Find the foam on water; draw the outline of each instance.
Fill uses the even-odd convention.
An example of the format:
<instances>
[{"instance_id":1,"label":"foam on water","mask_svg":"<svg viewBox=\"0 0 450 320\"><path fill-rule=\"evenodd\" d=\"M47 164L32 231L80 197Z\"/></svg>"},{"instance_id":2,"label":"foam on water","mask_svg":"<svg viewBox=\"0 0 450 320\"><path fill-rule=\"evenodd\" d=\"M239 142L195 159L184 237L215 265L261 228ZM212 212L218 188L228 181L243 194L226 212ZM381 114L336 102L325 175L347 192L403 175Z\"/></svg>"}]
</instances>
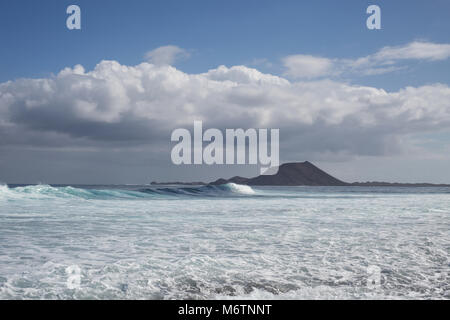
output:
<instances>
[{"instance_id":1,"label":"foam on water","mask_svg":"<svg viewBox=\"0 0 450 320\"><path fill-rule=\"evenodd\" d=\"M203 299L207 298L244 299L377 299L396 298L450 299L450 235L450 202L449 189L420 189L343 187L323 188L306 187L278 188L248 187L230 184L221 186L164 187L138 186L106 188L35 186L7 187L0 184L0 299L173 299L182 298ZM80 286L73 290L67 285L71 275L66 270L75 265L80 271ZM380 284L374 287L369 286L369 269L374 266L380 270Z\"/></svg>"},{"instance_id":2,"label":"foam on water","mask_svg":"<svg viewBox=\"0 0 450 320\"><path fill-rule=\"evenodd\" d=\"M255 191L249 186L245 185L241 185L233 183L229 183L225 185L229 187L232 192L234 192L242 194L255 194Z\"/></svg>"}]
</instances>

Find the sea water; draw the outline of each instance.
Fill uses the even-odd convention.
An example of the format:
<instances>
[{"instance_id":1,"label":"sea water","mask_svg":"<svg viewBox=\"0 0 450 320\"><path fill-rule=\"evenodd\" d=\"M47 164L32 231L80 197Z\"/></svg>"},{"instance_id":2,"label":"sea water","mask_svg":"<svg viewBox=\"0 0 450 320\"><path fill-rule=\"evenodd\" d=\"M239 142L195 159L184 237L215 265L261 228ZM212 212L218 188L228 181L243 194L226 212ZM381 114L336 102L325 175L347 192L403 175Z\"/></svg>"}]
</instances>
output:
<instances>
[{"instance_id":1,"label":"sea water","mask_svg":"<svg viewBox=\"0 0 450 320\"><path fill-rule=\"evenodd\" d=\"M350 187L252 187L229 184L221 186L14 186L0 185L0 299L388 299L450 299L450 188Z\"/></svg>"}]
</instances>

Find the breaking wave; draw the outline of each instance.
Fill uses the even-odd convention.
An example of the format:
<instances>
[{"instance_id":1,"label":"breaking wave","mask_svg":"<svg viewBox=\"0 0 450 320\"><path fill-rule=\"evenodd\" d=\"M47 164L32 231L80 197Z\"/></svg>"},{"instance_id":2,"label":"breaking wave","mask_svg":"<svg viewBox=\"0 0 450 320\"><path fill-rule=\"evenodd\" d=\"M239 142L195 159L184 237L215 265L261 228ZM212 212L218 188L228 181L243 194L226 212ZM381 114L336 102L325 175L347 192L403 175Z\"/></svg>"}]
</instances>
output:
<instances>
[{"instance_id":1,"label":"breaking wave","mask_svg":"<svg viewBox=\"0 0 450 320\"><path fill-rule=\"evenodd\" d=\"M6 185L0 185L0 199L19 199L28 198L32 199L43 198L71 198L94 199L133 199L167 197L187 197L191 196L212 197L223 197L253 195L256 192L249 186L229 183L222 185L212 185L185 187L147 187L134 190L118 189L99 189L81 188L69 186L60 187L48 185L33 185L17 187L9 187Z\"/></svg>"}]
</instances>

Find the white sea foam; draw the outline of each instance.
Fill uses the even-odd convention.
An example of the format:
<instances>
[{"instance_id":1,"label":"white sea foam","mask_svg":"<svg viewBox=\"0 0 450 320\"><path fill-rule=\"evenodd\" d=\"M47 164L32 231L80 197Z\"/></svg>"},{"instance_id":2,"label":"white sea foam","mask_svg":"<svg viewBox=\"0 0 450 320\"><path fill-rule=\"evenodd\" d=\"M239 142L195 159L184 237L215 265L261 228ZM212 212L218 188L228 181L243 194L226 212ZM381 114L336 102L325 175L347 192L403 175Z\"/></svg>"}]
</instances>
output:
<instances>
[{"instance_id":1,"label":"white sea foam","mask_svg":"<svg viewBox=\"0 0 450 320\"><path fill-rule=\"evenodd\" d=\"M105 195L96 190L43 186L12 188L0 187L0 299L213 299L217 298L236 299L398 299L450 299L449 259L450 199L447 188L440 191L411 189L414 193L391 189L343 188L253 188L256 195L230 196L224 191L222 197L208 197L217 188L179 189L181 196L136 198L137 190L104 190ZM69 266L79 267L81 280L79 289L67 288ZM380 271L380 285L375 287L368 286L370 266ZM197 196L185 196L188 191Z\"/></svg>"},{"instance_id":2,"label":"white sea foam","mask_svg":"<svg viewBox=\"0 0 450 320\"><path fill-rule=\"evenodd\" d=\"M236 192L237 193L251 195L251 194L255 194L255 192L250 186L237 184L233 183L228 183L227 186L229 186L232 192Z\"/></svg>"}]
</instances>

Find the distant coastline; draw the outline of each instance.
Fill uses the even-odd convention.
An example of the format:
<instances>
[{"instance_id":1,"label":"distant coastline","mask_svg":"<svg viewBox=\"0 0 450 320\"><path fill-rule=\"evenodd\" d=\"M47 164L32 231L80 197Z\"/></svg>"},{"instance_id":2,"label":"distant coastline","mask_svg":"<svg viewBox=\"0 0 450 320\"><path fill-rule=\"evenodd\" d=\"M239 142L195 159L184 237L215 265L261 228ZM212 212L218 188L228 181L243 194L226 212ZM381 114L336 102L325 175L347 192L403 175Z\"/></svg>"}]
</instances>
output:
<instances>
[{"instance_id":1,"label":"distant coastline","mask_svg":"<svg viewBox=\"0 0 450 320\"><path fill-rule=\"evenodd\" d=\"M450 184L415 183L386 182L378 181L356 182L351 183L345 182L334 177L327 173L308 161L300 162L286 163L281 165L277 173L273 175L261 175L252 178L248 178L237 176L227 179L222 178L212 182L159 182L153 181L150 185L220 185L229 183L233 183L247 185L258 186L355 186L378 187L384 187L388 186L397 187L450 187Z\"/></svg>"}]
</instances>

